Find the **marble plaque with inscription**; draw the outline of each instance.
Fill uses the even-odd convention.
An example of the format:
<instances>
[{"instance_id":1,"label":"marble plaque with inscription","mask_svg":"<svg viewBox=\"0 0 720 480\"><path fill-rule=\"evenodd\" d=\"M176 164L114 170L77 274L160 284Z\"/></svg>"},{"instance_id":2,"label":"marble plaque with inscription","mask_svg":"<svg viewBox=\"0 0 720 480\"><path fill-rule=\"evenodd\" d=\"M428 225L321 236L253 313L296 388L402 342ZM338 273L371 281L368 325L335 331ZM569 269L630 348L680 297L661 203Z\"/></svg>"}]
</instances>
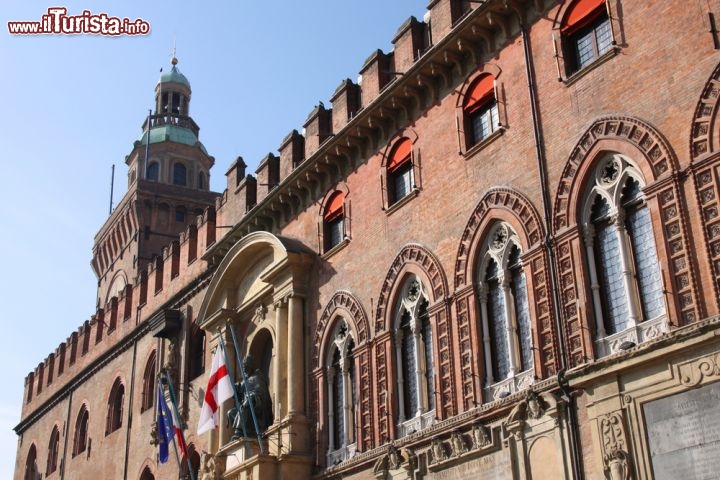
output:
<instances>
[{"instance_id":1,"label":"marble plaque with inscription","mask_svg":"<svg viewBox=\"0 0 720 480\"><path fill-rule=\"evenodd\" d=\"M643 408L648 438L651 460L655 480L674 480L678 479L707 480L717 479L720 474L720 392L720 382L677 394L645 404Z\"/></svg>"},{"instance_id":2,"label":"marble plaque with inscription","mask_svg":"<svg viewBox=\"0 0 720 480\"><path fill-rule=\"evenodd\" d=\"M459 464L440 471L429 473L426 478L434 480L512 480L512 469L510 459L506 450L501 450Z\"/></svg>"}]
</instances>

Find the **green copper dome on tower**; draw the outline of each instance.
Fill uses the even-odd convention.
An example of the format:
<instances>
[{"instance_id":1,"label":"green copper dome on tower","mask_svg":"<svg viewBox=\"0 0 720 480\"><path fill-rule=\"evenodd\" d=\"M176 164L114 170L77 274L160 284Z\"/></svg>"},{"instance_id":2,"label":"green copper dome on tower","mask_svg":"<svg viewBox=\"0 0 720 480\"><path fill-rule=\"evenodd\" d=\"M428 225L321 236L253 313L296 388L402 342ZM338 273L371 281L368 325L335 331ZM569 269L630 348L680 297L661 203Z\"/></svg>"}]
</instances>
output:
<instances>
[{"instance_id":1,"label":"green copper dome on tower","mask_svg":"<svg viewBox=\"0 0 720 480\"><path fill-rule=\"evenodd\" d=\"M176 57L173 57L171 61L172 66L170 70L161 74L158 84L171 83L176 83L184 85L190 89L190 84L187 78L178 70L177 65L178 61Z\"/></svg>"}]
</instances>

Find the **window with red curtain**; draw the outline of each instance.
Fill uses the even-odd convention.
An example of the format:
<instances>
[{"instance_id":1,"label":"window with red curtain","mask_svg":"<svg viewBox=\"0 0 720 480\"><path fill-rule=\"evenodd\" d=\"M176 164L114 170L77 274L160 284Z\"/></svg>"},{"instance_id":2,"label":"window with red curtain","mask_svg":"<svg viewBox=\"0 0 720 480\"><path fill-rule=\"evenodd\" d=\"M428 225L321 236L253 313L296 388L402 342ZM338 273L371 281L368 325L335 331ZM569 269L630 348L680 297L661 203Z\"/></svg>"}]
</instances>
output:
<instances>
[{"instance_id":1,"label":"window with red curtain","mask_svg":"<svg viewBox=\"0 0 720 480\"><path fill-rule=\"evenodd\" d=\"M414 187L413 165L412 158L412 142L407 138L401 138L395 145L392 150L387 164L388 202L391 205L402 199L413 191Z\"/></svg>"},{"instance_id":2,"label":"window with red curtain","mask_svg":"<svg viewBox=\"0 0 720 480\"><path fill-rule=\"evenodd\" d=\"M493 75L485 74L476 79L471 85L466 94L463 106L465 121L466 140L468 147L472 146L487 138L499 128L499 117L497 101L495 94L495 79Z\"/></svg>"},{"instance_id":3,"label":"window with red curtain","mask_svg":"<svg viewBox=\"0 0 720 480\"><path fill-rule=\"evenodd\" d=\"M576 0L568 9L563 20L561 29L563 41L563 47L566 63L566 70L568 75L583 69L612 48L613 36L605 2L604 0Z\"/></svg>"},{"instance_id":4,"label":"window with red curtain","mask_svg":"<svg viewBox=\"0 0 720 480\"><path fill-rule=\"evenodd\" d=\"M345 196L342 192L338 191L331 195L326 204L323 215L323 235L324 251L326 252L342 242L345 236L344 221L344 206Z\"/></svg>"}]
</instances>

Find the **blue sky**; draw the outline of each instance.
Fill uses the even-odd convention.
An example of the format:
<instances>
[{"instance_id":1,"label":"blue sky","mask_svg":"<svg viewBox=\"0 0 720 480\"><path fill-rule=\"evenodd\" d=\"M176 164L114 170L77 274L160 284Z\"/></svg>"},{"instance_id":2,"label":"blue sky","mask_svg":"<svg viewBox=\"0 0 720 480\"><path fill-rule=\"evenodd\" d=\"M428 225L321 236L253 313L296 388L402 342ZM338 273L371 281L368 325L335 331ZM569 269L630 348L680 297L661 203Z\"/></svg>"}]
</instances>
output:
<instances>
[{"instance_id":1,"label":"blue sky","mask_svg":"<svg viewBox=\"0 0 720 480\"><path fill-rule=\"evenodd\" d=\"M94 235L108 216L111 167L115 165L115 204L126 191L125 156L130 153L148 109L153 106L153 91L161 68L168 68L175 37L180 70L187 76L193 88L191 114L200 127L200 139L216 160L211 179L212 190L223 191L227 167L240 154L252 172L267 152L276 152L281 140L293 129L300 130L308 114L320 100L330 107L329 97L344 78L356 79L363 62L377 47L388 52L396 30L411 14L422 20L428 0L292 1L201 2L129 1L120 2L72 1L62 3L73 16L85 11L148 21L152 31L146 36L53 35L15 36L7 32L7 21L39 21L53 3L5 0L0 16L0 165L3 175L0 191L0 266L0 319L4 333L0 340L5 386L0 392L0 451L11 452L0 464L0 478L12 478L18 438L11 429L19 423L24 377L94 312L96 280L89 266Z\"/></svg>"}]
</instances>

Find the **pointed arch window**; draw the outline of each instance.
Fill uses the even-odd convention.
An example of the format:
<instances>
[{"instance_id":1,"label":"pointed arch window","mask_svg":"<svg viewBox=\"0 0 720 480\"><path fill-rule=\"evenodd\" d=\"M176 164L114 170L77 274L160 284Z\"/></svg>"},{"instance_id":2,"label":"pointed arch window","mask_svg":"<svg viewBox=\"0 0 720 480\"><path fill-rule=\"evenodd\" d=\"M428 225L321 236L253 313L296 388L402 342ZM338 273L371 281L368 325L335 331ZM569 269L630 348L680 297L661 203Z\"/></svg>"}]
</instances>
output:
<instances>
[{"instance_id":1,"label":"pointed arch window","mask_svg":"<svg viewBox=\"0 0 720 480\"><path fill-rule=\"evenodd\" d=\"M74 457L79 454L85 452L88 444L89 412L84 404L78 414L75 425L75 432L73 442L72 456Z\"/></svg>"},{"instance_id":2,"label":"pointed arch window","mask_svg":"<svg viewBox=\"0 0 720 480\"><path fill-rule=\"evenodd\" d=\"M600 356L614 353L624 342L639 343L660 332L666 331L666 308L662 278L650 214L642 192L644 181L639 169L628 158L613 154L604 157L599 163L587 195L584 216L586 250L594 308L598 351Z\"/></svg>"},{"instance_id":3,"label":"pointed arch window","mask_svg":"<svg viewBox=\"0 0 720 480\"><path fill-rule=\"evenodd\" d=\"M331 195L326 204L323 214L323 251L328 252L344 241L346 237L345 212L345 195L341 191L337 191Z\"/></svg>"},{"instance_id":4,"label":"pointed arch window","mask_svg":"<svg viewBox=\"0 0 720 480\"><path fill-rule=\"evenodd\" d=\"M191 327L189 351L189 375L190 379L196 378L204 373L205 369L205 333L197 324L193 323Z\"/></svg>"},{"instance_id":5,"label":"pointed arch window","mask_svg":"<svg viewBox=\"0 0 720 480\"><path fill-rule=\"evenodd\" d=\"M151 409L153 407L156 390L156 354L154 350L148 360L143 375L143 386L141 402L141 412Z\"/></svg>"},{"instance_id":6,"label":"pointed arch window","mask_svg":"<svg viewBox=\"0 0 720 480\"><path fill-rule=\"evenodd\" d=\"M147 170L146 176L147 180L154 181L158 182L159 178L159 163L153 161L148 165Z\"/></svg>"},{"instance_id":7,"label":"pointed arch window","mask_svg":"<svg viewBox=\"0 0 720 480\"><path fill-rule=\"evenodd\" d=\"M105 434L108 435L122 427L125 388L118 377L114 382L108 401L107 408L106 427Z\"/></svg>"},{"instance_id":8,"label":"pointed arch window","mask_svg":"<svg viewBox=\"0 0 720 480\"><path fill-rule=\"evenodd\" d=\"M479 274L479 294L484 351L485 373L485 397L487 401L493 401L528 387L533 382L533 353L531 323L527 292L527 286L521 259L521 247L517 235L508 224L501 222L493 227L485 242L483 249L484 253Z\"/></svg>"},{"instance_id":9,"label":"pointed arch window","mask_svg":"<svg viewBox=\"0 0 720 480\"><path fill-rule=\"evenodd\" d=\"M500 124L498 106L496 95L495 82L495 76L488 74L484 74L479 77L470 85L463 104L463 109L465 121L466 145L470 147L483 141L500 128Z\"/></svg>"},{"instance_id":10,"label":"pointed arch window","mask_svg":"<svg viewBox=\"0 0 720 480\"><path fill-rule=\"evenodd\" d=\"M428 311L428 294L423 284L415 275L410 275L406 280L401 291L401 296L395 307L395 343L397 390L398 394L397 419L399 436L404 436L426 428L435 420L435 381L433 343L433 332Z\"/></svg>"},{"instance_id":11,"label":"pointed arch window","mask_svg":"<svg viewBox=\"0 0 720 480\"><path fill-rule=\"evenodd\" d=\"M180 186L187 186L187 167L183 164L179 162L174 164L173 169L173 184Z\"/></svg>"},{"instance_id":12,"label":"pointed arch window","mask_svg":"<svg viewBox=\"0 0 720 480\"><path fill-rule=\"evenodd\" d=\"M140 480L155 480L155 478L152 472L149 467L145 467L140 477Z\"/></svg>"},{"instance_id":13,"label":"pointed arch window","mask_svg":"<svg viewBox=\"0 0 720 480\"><path fill-rule=\"evenodd\" d=\"M327 374L327 406L328 443L327 464L334 465L352 457L356 451L355 424L355 408L357 396L356 389L356 376L354 352L355 342L345 320L341 318L335 328L326 364Z\"/></svg>"},{"instance_id":14,"label":"pointed arch window","mask_svg":"<svg viewBox=\"0 0 720 480\"><path fill-rule=\"evenodd\" d=\"M58 466L59 443L60 437L59 429L56 425L52 430L48 446L48 453L46 471L46 476L47 476L56 471Z\"/></svg>"},{"instance_id":15,"label":"pointed arch window","mask_svg":"<svg viewBox=\"0 0 720 480\"><path fill-rule=\"evenodd\" d=\"M570 75L588 66L612 48L613 42L613 36L612 27L608 15L605 0L576 0L567 10L561 27L562 39L567 74Z\"/></svg>"},{"instance_id":16,"label":"pointed arch window","mask_svg":"<svg viewBox=\"0 0 720 480\"><path fill-rule=\"evenodd\" d=\"M40 480L40 474L37 465L37 450L34 443L32 444L29 450L27 458L25 464L25 469L24 473L23 480Z\"/></svg>"}]
</instances>

